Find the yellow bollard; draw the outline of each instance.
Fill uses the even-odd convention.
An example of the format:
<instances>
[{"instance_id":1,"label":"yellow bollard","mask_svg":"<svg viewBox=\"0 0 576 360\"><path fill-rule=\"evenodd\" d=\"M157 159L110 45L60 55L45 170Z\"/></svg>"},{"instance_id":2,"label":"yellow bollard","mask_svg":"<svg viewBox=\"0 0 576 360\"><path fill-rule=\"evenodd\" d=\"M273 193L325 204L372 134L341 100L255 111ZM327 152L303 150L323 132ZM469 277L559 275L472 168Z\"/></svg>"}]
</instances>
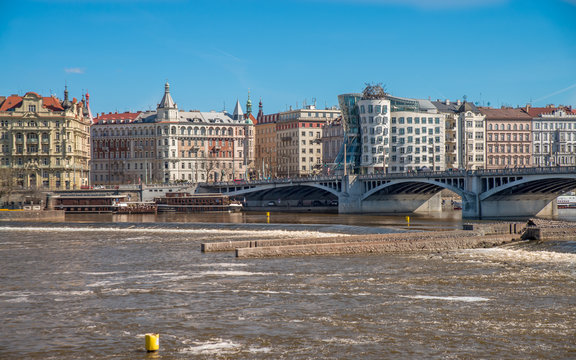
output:
<instances>
[{"instance_id":1,"label":"yellow bollard","mask_svg":"<svg viewBox=\"0 0 576 360\"><path fill-rule=\"evenodd\" d=\"M267 219L267 223L271 222L270 221L270 212L266 212Z\"/></svg>"},{"instance_id":2,"label":"yellow bollard","mask_svg":"<svg viewBox=\"0 0 576 360\"><path fill-rule=\"evenodd\" d=\"M158 333L152 334L154 333L148 333L150 334L145 334L145 346L147 351L150 352L158 351L159 349L159 335Z\"/></svg>"},{"instance_id":3,"label":"yellow bollard","mask_svg":"<svg viewBox=\"0 0 576 360\"><path fill-rule=\"evenodd\" d=\"M410 226L410 218L411 217L407 216L405 218L407 222L407 226Z\"/></svg>"}]
</instances>

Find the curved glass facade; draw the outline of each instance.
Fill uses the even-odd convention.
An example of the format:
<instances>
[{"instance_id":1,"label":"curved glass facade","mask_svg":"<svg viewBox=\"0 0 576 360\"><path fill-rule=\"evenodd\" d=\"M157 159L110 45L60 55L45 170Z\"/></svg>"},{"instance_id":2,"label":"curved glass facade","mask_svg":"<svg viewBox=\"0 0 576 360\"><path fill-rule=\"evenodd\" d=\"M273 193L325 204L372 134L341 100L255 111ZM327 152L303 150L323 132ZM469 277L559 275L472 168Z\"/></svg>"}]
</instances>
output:
<instances>
[{"instance_id":1,"label":"curved glass facade","mask_svg":"<svg viewBox=\"0 0 576 360\"><path fill-rule=\"evenodd\" d=\"M360 118L357 103L362 98L362 94L356 93L352 93L350 94L343 94L338 96L338 100L342 115L343 121L343 128L345 133L345 137L343 145L339 152L335 162L339 165L336 167L342 170L345 162L349 173L357 173L359 168L361 152L360 123ZM346 153L346 160L343 159Z\"/></svg>"}]
</instances>

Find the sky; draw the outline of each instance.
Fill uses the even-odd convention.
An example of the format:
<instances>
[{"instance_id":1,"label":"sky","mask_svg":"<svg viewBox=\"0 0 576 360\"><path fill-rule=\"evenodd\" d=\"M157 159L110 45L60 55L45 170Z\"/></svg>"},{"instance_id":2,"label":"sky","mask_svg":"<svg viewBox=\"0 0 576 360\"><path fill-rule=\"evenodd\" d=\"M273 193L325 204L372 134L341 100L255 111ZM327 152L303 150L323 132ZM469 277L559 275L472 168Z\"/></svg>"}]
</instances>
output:
<instances>
[{"instance_id":1,"label":"sky","mask_svg":"<svg viewBox=\"0 0 576 360\"><path fill-rule=\"evenodd\" d=\"M92 114L155 109L162 97L166 80L170 83L171 95L181 110L232 111L238 99L244 107L249 91L255 114L261 98L265 115L316 102L317 107L336 106L338 94L362 91L366 83L380 83L394 96L427 99L464 99L491 107L557 104L576 106L576 0L195 0L0 0L0 97L35 91L44 96L55 94L62 99L65 84L74 98L89 91Z\"/></svg>"}]
</instances>

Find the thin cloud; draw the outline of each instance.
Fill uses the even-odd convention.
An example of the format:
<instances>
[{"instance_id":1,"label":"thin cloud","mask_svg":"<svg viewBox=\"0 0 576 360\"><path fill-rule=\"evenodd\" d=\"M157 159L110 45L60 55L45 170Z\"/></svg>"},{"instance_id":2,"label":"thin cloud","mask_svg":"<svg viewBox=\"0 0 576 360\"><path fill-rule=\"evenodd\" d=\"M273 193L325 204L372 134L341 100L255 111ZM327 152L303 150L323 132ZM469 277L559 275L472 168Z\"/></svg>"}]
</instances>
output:
<instances>
[{"instance_id":1,"label":"thin cloud","mask_svg":"<svg viewBox=\"0 0 576 360\"><path fill-rule=\"evenodd\" d=\"M547 95L546 95L532 101L537 102L554 96L565 92L571 89L576 88L576 83L567 87L556 91Z\"/></svg>"},{"instance_id":2,"label":"thin cloud","mask_svg":"<svg viewBox=\"0 0 576 360\"><path fill-rule=\"evenodd\" d=\"M66 68L65 71L66 73L77 74L84 74L85 72L85 70L81 68Z\"/></svg>"}]
</instances>

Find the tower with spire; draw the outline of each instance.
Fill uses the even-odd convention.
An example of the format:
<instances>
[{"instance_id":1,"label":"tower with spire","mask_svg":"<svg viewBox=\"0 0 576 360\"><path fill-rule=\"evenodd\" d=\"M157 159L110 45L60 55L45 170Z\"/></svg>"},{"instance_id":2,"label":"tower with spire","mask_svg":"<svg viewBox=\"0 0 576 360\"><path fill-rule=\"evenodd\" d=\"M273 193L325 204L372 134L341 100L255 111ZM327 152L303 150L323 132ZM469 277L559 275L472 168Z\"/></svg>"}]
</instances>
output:
<instances>
[{"instance_id":1,"label":"tower with spire","mask_svg":"<svg viewBox=\"0 0 576 360\"><path fill-rule=\"evenodd\" d=\"M248 91L248 98L246 104L246 118L249 119L250 119L250 115L252 114L252 103L250 97L250 91Z\"/></svg>"},{"instance_id":2,"label":"tower with spire","mask_svg":"<svg viewBox=\"0 0 576 360\"><path fill-rule=\"evenodd\" d=\"M263 112L263 107L262 100L260 97L259 104L259 110L257 116L257 122L258 124L261 123L262 120L264 115Z\"/></svg>"},{"instance_id":3,"label":"tower with spire","mask_svg":"<svg viewBox=\"0 0 576 360\"><path fill-rule=\"evenodd\" d=\"M176 104L172 98L170 94L170 86L168 82L166 82L165 87L165 92L161 101L158 105L157 110L157 116L159 121L176 121L178 114L178 109Z\"/></svg>"},{"instance_id":4,"label":"tower with spire","mask_svg":"<svg viewBox=\"0 0 576 360\"><path fill-rule=\"evenodd\" d=\"M72 102L69 100L68 95L69 97L68 92L67 85L65 85L64 95L64 99L61 104L65 111L71 108L72 106Z\"/></svg>"}]
</instances>

